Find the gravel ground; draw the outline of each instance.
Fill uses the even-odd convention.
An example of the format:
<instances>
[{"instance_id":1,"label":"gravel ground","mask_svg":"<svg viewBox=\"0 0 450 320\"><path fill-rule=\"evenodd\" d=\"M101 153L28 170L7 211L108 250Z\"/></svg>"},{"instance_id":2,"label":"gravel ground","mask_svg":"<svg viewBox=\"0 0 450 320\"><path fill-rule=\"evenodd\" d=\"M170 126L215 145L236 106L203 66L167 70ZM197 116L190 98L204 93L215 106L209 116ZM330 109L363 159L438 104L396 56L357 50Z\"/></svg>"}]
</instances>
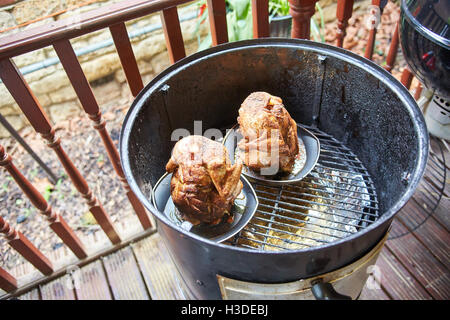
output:
<instances>
[{"instance_id":1,"label":"gravel ground","mask_svg":"<svg viewBox=\"0 0 450 320\"><path fill-rule=\"evenodd\" d=\"M75 116L71 119L57 124L57 134L61 139L62 146L75 165L85 178L94 194L109 214L113 222L120 221L134 214L126 196L123 188L108 158L99 135L92 127L92 123L85 114L80 112L80 116ZM19 169L47 199L56 212L60 213L80 237L102 231L90 213L85 201L74 187L57 158L54 152L45 146L41 137L35 134L32 128L27 128L21 131L21 135L59 178L58 182L54 186L49 180L45 172L23 148L11 139L1 139L0 142L12 156L14 163ZM5 170L0 170L0 215L18 230L25 234L35 246L39 248L46 255L64 246L58 237L51 231L45 218L37 211ZM130 101L122 98L102 106L103 116L107 123L107 129L117 147L122 121L128 108ZM1 238L0 243L1 252L0 259L0 266L10 270L24 259L7 245L5 240Z\"/></svg>"},{"instance_id":2,"label":"gravel ground","mask_svg":"<svg viewBox=\"0 0 450 320\"><path fill-rule=\"evenodd\" d=\"M114 222L126 219L134 214L124 192L123 188L108 159L99 135L92 127L91 121L81 111L79 115L57 124L57 133L61 138L63 147L76 166L87 180L92 190L111 217ZM89 212L84 200L73 186L53 152L45 146L42 139L30 128L25 128L20 133L32 147L60 178L55 186L50 182L45 173L33 159L12 138L0 139L0 142L13 157L15 164L20 170L48 200L56 211L62 215L80 237L102 232ZM24 233L46 256L65 247L56 235L51 231L46 222L4 170L0 170L0 214L14 227ZM377 35L377 40L373 60L382 65L389 45L390 38L398 18L398 6L390 1L385 9ZM102 105L102 111L107 123L107 128L114 142L118 143L121 124L131 101L130 97L119 97ZM364 23L365 15L357 12L350 20L344 47L358 54L363 54L368 33ZM8 246L5 240L0 239L0 266L8 270L25 262L23 258ZM326 24L325 33L326 42L335 44L336 23ZM399 79L405 64L399 51L393 74ZM108 96L105 91L101 96Z\"/></svg>"}]
</instances>

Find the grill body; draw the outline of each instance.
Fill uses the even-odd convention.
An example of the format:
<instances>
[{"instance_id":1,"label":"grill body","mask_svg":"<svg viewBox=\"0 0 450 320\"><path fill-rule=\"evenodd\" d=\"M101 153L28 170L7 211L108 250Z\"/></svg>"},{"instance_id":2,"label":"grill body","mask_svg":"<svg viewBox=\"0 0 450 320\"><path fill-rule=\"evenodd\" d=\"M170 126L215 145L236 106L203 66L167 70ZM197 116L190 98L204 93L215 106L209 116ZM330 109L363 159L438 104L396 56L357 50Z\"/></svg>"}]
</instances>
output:
<instances>
[{"instance_id":1,"label":"grill body","mask_svg":"<svg viewBox=\"0 0 450 320\"><path fill-rule=\"evenodd\" d=\"M132 189L157 220L158 230L167 244L170 254L192 297L200 299L217 299L221 298L217 275L243 281L262 283L276 283L289 282L326 273L355 261L373 248L386 233L394 216L412 195L424 171L428 150L428 136L423 116L409 93L396 79L372 62L339 48L304 40L284 39L259 39L221 45L192 55L171 66L150 82L136 98L126 117L121 134L120 150L124 171ZM291 116L298 122L324 132L348 148L364 166L376 192L378 220L341 239L315 247L275 252L215 243L188 233L174 225L151 205L151 187L163 174L174 143L172 135L175 129L185 128L192 134L201 134L209 128L230 128L236 121L240 104L252 91L266 91L281 97ZM202 131L194 124L201 119Z\"/></svg>"}]
</instances>

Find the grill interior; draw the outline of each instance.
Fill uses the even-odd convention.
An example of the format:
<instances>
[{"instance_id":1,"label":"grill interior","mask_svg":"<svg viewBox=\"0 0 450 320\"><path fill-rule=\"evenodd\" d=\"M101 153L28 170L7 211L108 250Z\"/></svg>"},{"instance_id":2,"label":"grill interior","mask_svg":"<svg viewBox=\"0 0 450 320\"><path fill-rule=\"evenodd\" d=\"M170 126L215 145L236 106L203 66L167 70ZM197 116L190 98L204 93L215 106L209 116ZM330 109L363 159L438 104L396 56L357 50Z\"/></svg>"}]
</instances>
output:
<instances>
[{"instance_id":1,"label":"grill interior","mask_svg":"<svg viewBox=\"0 0 450 320\"><path fill-rule=\"evenodd\" d=\"M348 236L368 226L377 220L379 216L377 196L375 188L369 174L359 159L346 147L331 136L313 127L303 126L317 136L321 145L321 151L319 160L315 168L306 178L296 185L269 186L256 182L252 182L259 199L259 206L255 215L248 225L238 234L224 243L231 245L260 250L269 250L274 251L300 249L326 244Z\"/></svg>"}]
</instances>

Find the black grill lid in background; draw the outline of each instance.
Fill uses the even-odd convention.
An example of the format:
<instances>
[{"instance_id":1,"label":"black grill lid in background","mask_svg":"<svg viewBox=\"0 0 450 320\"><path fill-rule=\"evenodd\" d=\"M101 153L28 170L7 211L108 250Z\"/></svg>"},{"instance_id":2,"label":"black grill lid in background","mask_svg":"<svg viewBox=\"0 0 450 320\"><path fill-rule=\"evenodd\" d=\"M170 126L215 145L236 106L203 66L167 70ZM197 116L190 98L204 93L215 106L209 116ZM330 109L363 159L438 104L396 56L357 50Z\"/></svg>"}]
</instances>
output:
<instances>
[{"instance_id":1,"label":"black grill lid in background","mask_svg":"<svg viewBox=\"0 0 450 320\"><path fill-rule=\"evenodd\" d=\"M400 31L401 46L406 60L411 70L417 77L429 89L436 90L436 93L444 97L448 100L450 99L450 0L402 0L401 10Z\"/></svg>"}]
</instances>

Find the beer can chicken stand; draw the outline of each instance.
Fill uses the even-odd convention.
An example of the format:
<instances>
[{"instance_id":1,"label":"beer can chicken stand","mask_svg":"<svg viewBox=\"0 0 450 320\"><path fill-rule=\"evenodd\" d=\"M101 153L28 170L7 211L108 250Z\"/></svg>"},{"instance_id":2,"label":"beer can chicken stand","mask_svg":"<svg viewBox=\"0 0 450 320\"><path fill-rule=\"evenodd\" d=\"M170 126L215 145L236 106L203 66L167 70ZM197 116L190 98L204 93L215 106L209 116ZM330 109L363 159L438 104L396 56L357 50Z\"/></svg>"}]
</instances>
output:
<instances>
[{"instance_id":1,"label":"beer can chicken stand","mask_svg":"<svg viewBox=\"0 0 450 320\"><path fill-rule=\"evenodd\" d=\"M231 165L228 152L222 144L201 136L188 136L177 142L174 148L170 159L166 166L166 171L173 174L170 187L172 199L183 219L188 221L195 225L202 223L213 225L217 224L227 218L232 222L231 209L234 201L241 191L243 187L240 177L242 166L241 162Z\"/></svg>"},{"instance_id":2,"label":"beer can chicken stand","mask_svg":"<svg viewBox=\"0 0 450 320\"><path fill-rule=\"evenodd\" d=\"M274 175L280 172L291 172L296 158L299 153L299 144L297 134L297 126L295 122L284 107L282 99L265 92L254 92L247 97L240 107L238 121L243 138L238 145L242 159L247 167L262 174L264 169L274 168L271 173L268 169L266 175Z\"/></svg>"}]
</instances>

